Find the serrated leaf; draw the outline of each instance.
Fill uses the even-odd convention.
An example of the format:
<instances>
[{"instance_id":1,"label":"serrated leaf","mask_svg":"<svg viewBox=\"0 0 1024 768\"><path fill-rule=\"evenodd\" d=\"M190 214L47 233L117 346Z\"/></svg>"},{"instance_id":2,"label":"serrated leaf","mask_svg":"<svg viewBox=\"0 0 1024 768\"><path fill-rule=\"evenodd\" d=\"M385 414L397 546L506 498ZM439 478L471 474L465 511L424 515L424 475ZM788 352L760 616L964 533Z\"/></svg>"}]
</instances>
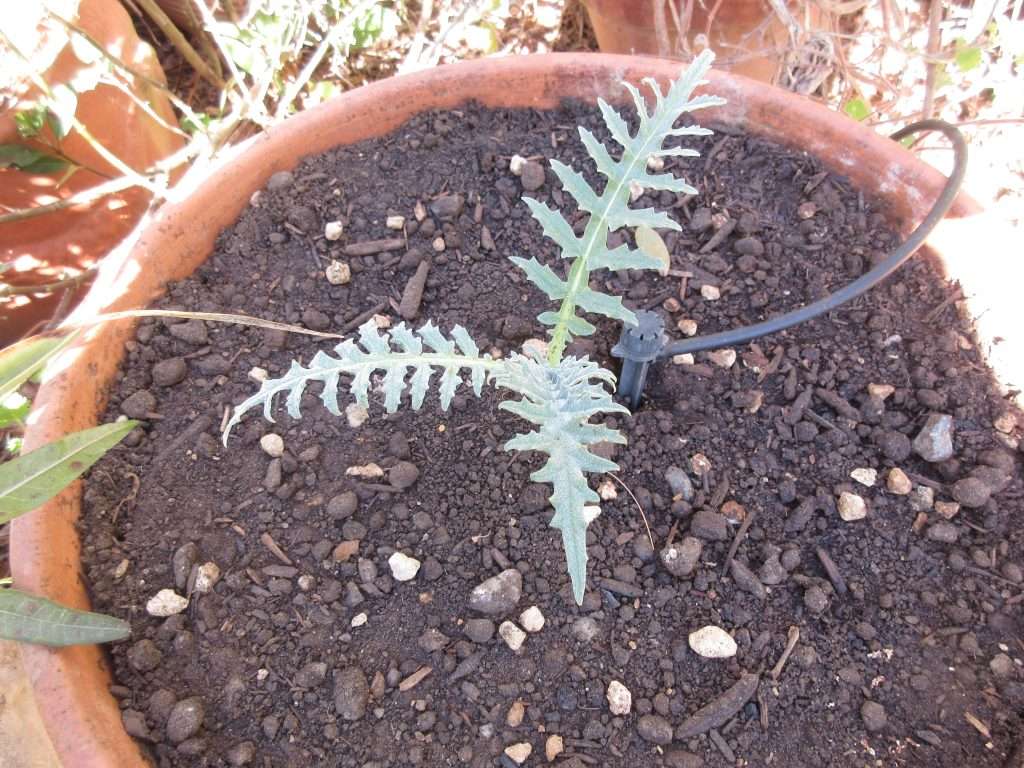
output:
<instances>
[{"instance_id":1,"label":"serrated leaf","mask_svg":"<svg viewBox=\"0 0 1024 768\"><path fill-rule=\"evenodd\" d=\"M0 524L36 508L60 492L87 470L136 426L137 422L131 420L103 425L72 434L0 465Z\"/></svg>"},{"instance_id":2,"label":"serrated leaf","mask_svg":"<svg viewBox=\"0 0 1024 768\"><path fill-rule=\"evenodd\" d=\"M591 215L583 235L578 238L569 224L559 213L534 200L525 200L535 219L541 223L544 233L560 247L564 259L572 262L565 277L533 260L515 259L526 274L551 300L561 300L561 311L541 314L540 321L552 326L548 357L552 364L557 363L572 337L593 332L594 326L576 315L576 308L616 319L635 317L618 299L602 298L590 285L590 274L594 269L667 268L666 259L653 244L654 254L608 247L609 233L623 227L679 230L681 226L661 210L631 208L629 204L633 190L655 190L694 195L696 189L671 173L650 173L647 163L652 156L694 156L699 153L689 148L665 147L664 142L672 136L706 135L711 131L697 126L674 127L684 113L724 103L719 97L692 94L710 67L712 54L705 52L664 92L657 82L648 78L644 82L655 98L651 110L636 85L622 83L633 99L640 127L631 136L627 121L603 99L598 104L609 133L622 150L617 158L587 128L579 128L580 139L606 183L600 195L592 189L581 174L554 159L550 165L567 193L573 197L579 209Z\"/></svg>"},{"instance_id":3,"label":"serrated leaf","mask_svg":"<svg viewBox=\"0 0 1024 768\"><path fill-rule=\"evenodd\" d=\"M14 641L56 646L102 643L124 639L130 635L130 626L122 620L109 616L67 608L47 599L8 588L0 588L0 637Z\"/></svg>"},{"instance_id":4,"label":"serrated leaf","mask_svg":"<svg viewBox=\"0 0 1024 768\"><path fill-rule=\"evenodd\" d=\"M660 235L653 229L647 226L639 226L635 232L636 243L639 249L658 262L658 271L661 276L666 276L671 266L671 259L668 249Z\"/></svg>"},{"instance_id":5,"label":"serrated leaf","mask_svg":"<svg viewBox=\"0 0 1024 768\"><path fill-rule=\"evenodd\" d=\"M553 491L550 500L555 510L551 525L561 531L567 566L577 604L582 603L586 582L586 527L596 516L592 503L600 499L587 482L586 473L616 470L618 465L588 450L593 444L603 441L621 443L625 440L619 433L600 424L588 424L590 417L615 412L629 412L614 401L603 383L615 381L612 374L586 359L565 358L555 367L513 354L503 369L495 373L496 384L522 394L522 400L502 402L499 407L515 414L538 427L533 431L517 435L505 444L506 450L532 450L547 454L548 459L540 469L531 474L531 479L552 484Z\"/></svg>"},{"instance_id":6,"label":"serrated leaf","mask_svg":"<svg viewBox=\"0 0 1024 768\"><path fill-rule=\"evenodd\" d=\"M0 401L4 400L24 383L42 370L45 365L77 338L79 330L62 337L32 337L0 351Z\"/></svg>"},{"instance_id":7,"label":"serrated leaf","mask_svg":"<svg viewBox=\"0 0 1024 768\"><path fill-rule=\"evenodd\" d=\"M340 414L337 396L343 376L349 379L346 387L358 404L368 408L370 388L374 374L383 374L382 385L385 411L392 413L398 408L403 394L408 391L412 408L417 411L424 401L434 372L441 371L438 387L441 406L446 410L462 382L461 371L469 371L474 392L480 396L488 371L502 365L488 356L481 356L477 345L461 326L454 326L449 340L430 321L414 333L401 322L390 332L381 333L372 318L358 329L358 342L348 339L336 345L334 357L322 351L316 354L308 367L294 360L284 377L262 381L259 391L237 406L223 433L225 445L232 429L250 409L260 406L267 421L273 421L273 409L277 395L284 395L286 408L292 418L299 419L302 395L310 382L322 382L320 397L326 408L335 415Z\"/></svg>"}]
</instances>

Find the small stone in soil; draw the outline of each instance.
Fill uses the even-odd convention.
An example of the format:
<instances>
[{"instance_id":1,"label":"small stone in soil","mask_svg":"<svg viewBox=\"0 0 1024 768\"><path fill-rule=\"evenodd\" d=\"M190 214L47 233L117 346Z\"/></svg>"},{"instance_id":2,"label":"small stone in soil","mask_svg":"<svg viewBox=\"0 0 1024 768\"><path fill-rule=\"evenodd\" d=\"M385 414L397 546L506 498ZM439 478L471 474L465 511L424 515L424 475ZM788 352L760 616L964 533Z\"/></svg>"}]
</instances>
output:
<instances>
[{"instance_id":1,"label":"small stone in soil","mask_svg":"<svg viewBox=\"0 0 1024 768\"><path fill-rule=\"evenodd\" d=\"M463 630L467 637L475 643L481 644L489 642L493 638L495 631L495 625L490 619L482 618L474 618L466 621Z\"/></svg>"},{"instance_id":2,"label":"small stone in soil","mask_svg":"<svg viewBox=\"0 0 1024 768\"><path fill-rule=\"evenodd\" d=\"M637 726L638 734L646 741L658 745L667 745L672 741L673 735L673 727L664 717L652 714L648 714L641 717L638 722Z\"/></svg>"},{"instance_id":3,"label":"small stone in soil","mask_svg":"<svg viewBox=\"0 0 1024 768\"><path fill-rule=\"evenodd\" d=\"M865 728L870 732L876 732L885 728L887 724L887 714L885 708L879 703L872 701L865 701L861 708L861 715Z\"/></svg>"},{"instance_id":4,"label":"small stone in soil","mask_svg":"<svg viewBox=\"0 0 1024 768\"><path fill-rule=\"evenodd\" d=\"M910 493L912 489L912 483L908 477L902 469L895 467L888 472L886 484L888 491L896 495L906 495Z\"/></svg>"},{"instance_id":5,"label":"small stone in soil","mask_svg":"<svg viewBox=\"0 0 1024 768\"><path fill-rule=\"evenodd\" d=\"M929 526L926 532L927 539L937 542L951 544L956 542L958 538L959 532L957 528L954 524L943 521L939 521Z\"/></svg>"},{"instance_id":6,"label":"small stone in soil","mask_svg":"<svg viewBox=\"0 0 1024 768\"><path fill-rule=\"evenodd\" d=\"M198 697L190 697L177 702L172 709L168 718L166 728L167 738L177 745L197 734L202 726L205 715L205 710L202 700Z\"/></svg>"},{"instance_id":7,"label":"small stone in soil","mask_svg":"<svg viewBox=\"0 0 1024 768\"><path fill-rule=\"evenodd\" d=\"M692 518L689 531L692 536L708 541L724 541L728 539L728 524L725 516L710 510L703 509L697 511Z\"/></svg>"},{"instance_id":8,"label":"small stone in soil","mask_svg":"<svg viewBox=\"0 0 1024 768\"><path fill-rule=\"evenodd\" d=\"M531 606L520 614L520 622L523 628L530 633L535 633L541 631L545 623L545 618L538 606Z\"/></svg>"},{"instance_id":9,"label":"small stone in soil","mask_svg":"<svg viewBox=\"0 0 1024 768\"><path fill-rule=\"evenodd\" d=\"M841 519L847 522L857 521L863 519L867 516L867 507L864 499L859 495L843 491L838 501L837 506Z\"/></svg>"},{"instance_id":10,"label":"small stone in soil","mask_svg":"<svg viewBox=\"0 0 1024 768\"><path fill-rule=\"evenodd\" d=\"M278 435L274 433L268 433L260 438L260 445L262 450L269 456L273 458L280 458L284 453L284 443L282 438Z\"/></svg>"},{"instance_id":11,"label":"small stone in soil","mask_svg":"<svg viewBox=\"0 0 1024 768\"><path fill-rule=\"evenodd\" d=\"M576 618L572 626L572 633L578 640L584 643L590 643L599 633L600 629L595 619L588 616Z\"/></svg>"},{"instance_id":12,"label":"small stone in soil","mask_svg":"<svg viewBox=\"0 0 1024 768\"><path fill-rule=\"evenodd\" d=\"M702 553L702 545L700 540L692 536L687 536L680 542L674 543L662 549L659 555L662 564L669 573L678 578L690 576L698 564Z\"/></svg>"},{"instance_id":13,"label":"small stone in soil","mask_svg":"<svg viewBox=\"0 0 1024 768\"><path fill-rule=\"evenodd\" d=\"M713 625L709 625L690 633L688 639L689 645L694 652L705 658L728 658L734 656L737 651L737 645L732 636L722 628Z\"/></svg>"},{"instance_id":14,"label":"small stone in soil","mask_svg":"<svg viewBox=\"0 0 1024 768\"><path fill-rule=\"evenodd\" d=\"M183 612L188 605L188 600L170 589L162 589L147 602L146 610L149 615L156 617L167 617Z\"/></svg>"},{"instance_id":15,"label":"small stone in soil","mask_svg":"<svg viewBox=\"0 0 1024 768\"><path fill-rule=\"evenodd\" d=\"M172 386L184 380L187 374L187 365L184 359L179 357L174 357L159 362L154 365L151 372L153 381L157 386L168 387Z\"/></svg>"},{"instance_id":16,"label":"small stone in soil","mask_svg":"<svg viewBox=\"0 0 1024 768\"><path fill-rule=\"evenodd\" d=\"M388 563L393 577L398 581L403 582L412 580L418 572L421 564L419 560L408 556L401 552L394 552L389 558Z\"/></svg>"},{"instance_id":17,"label":"small stone in soil","mask_svg":"<svg viewBox=\"0 0 1024 768\"><path fill-rule=\"evenodd\" d=\"M677 466L670 466L665 473L665 479L668 484L673 495L685 501L691 501L695 490L687 472L683 469Z\"/></svg>"},{"instance_id":18,"label":"small stone in soil","mask_svg":"<svg viewBox=\"0 0 1024 768\"><path fill-rule=\"evenodd\" d=\"M510 568L486 580L474 588L470 595L468 604L470 609L489 615L503 615L509 613L519 602L522 590L522 576L518 570Z\"/></svg>"},{"instance_id":19,"label":"small stone in soil","mask_svg":"<svg viewBox=\"0 0 1024 768\"><path fill-rule=\"evenodd\" d=\"M200 594L206 594L212 591L217 582L220 580L221 572L219 566L213 562L207 562L198 567L193 590Z\"/></svg>"},{"instance_id":20,"label":"small stone in soil","mask_svg":"<svg viewBox=\"0 0 1024 768\"><path fill-rule=\"evenodd\" d=\"M516 765L521 765L526 762L532 752L532 745L528 742L522 742L507 746L503 753L508 756Z\"/></svg>"},{"instance_id":21,"label":"small stone in soil","mask_svg":"<svg viewBox=\"0 0 1024 768\"><path fill-rule=\"evenodd\" d=\"M347 721L355 721L360 719L364 716L369 696L369 686L364 672L358 667L351 666L343 669L335 674L334 683L334 702L337 715Z\"/></svg>"},{"instance_id":22,"label":"small stone in soil","mask_svg":"<svg viewBox=\"0 0 1024 768\"><path fill-rule=\"evenodd\" d=\"M975 477L968 477L958 480L953 486L951 492L953 498L963 506L970 509L979 508L985 505L991 495L991 489L984 483Z\"/></svg>"},{"instance_id":23,"label":"small stone in soil","mask_svg":"<svg viewBox=\"0 0 1024 768\"><path fill-rule=\"evenodd\" d=\"M342 222L338 221L330 221L325 224L324 231L324 237L329 241L336 241L340 239L343 233L344 229Z\"/></svg>"},{"instance_id":24,"label":"small stone in soil","mask_svg":"<svg viewBox=\"0 0 1024 768\"><path fill-rule=\"evenodd\" d=\"M538 190L544 185L545 179L545 174L543 166L539 163L535 161L527 161L522 168L520 178L524 190L530 192Z\"/></svg>"},{"instance_id":25,"label":"small stone in soil","mask_svg":"<svg viewBox=\"0 0 1024 768\"><path fill-rule=\"evenodd\" d=\"M366 422L369 417L369 412L367 408L357 403L350 403L345 409L345 414L347 422L351 428L359 428Z\"/></svg>"},{"instance_id":26,"label":"small stone in soil","mask_svg":"<svg viewBox=\"0 0 1024 768\"><path fill-rule=\"evenodd\" d=\"M343 285L348 284L351 280L351 266L347 263L336 260L332 260L325 269L325 277L328 283L332 285Z\"/></svg>"},{"instance_id":27,"label":"small stone in soil","mask_svg":"<svg viewBox=\"0 0 1024 768\"><path fill-rule=\"evenodd\" d=\"M180 340L198 346L206 345L209 341L207 328L205 324L202 320L189 320L188 322L172 325L168 328L170 335Z\"/></svg>"},{"instance_id":28,"label":"small stone in soil","mask_svg":"<svg viewBox=\"0 0 1024 768\"><path fill-rule=\"evenodd\" d=\"M562 736L556 734L552 734L546 739L545 746L545 755L548 762L553 762L564 750L564 741Z\"/></svg>"},{"instance_id":29,"label":"small stone in soil","mask_svg":"<svg viewBox=\"0 0 1024 768\"><path fill-rule=\"evenodd\" d=\"M869 487L873 487L877 480L877 470L873 468L865 468L856 468L850 472L851 478L863 485Z\"/></svg>"},{"instance_id":30,"label":"small stone in soil","mask_svg":"<svg viewBox=\"0 0 1024 768\"><path fill-rule=\"evenodd\" d=\"M619 681L613 679L609 684L606 691L606 698L608 702L610 711L613 715L624 716L630 714L632 706L632 695L628 688Z\"/></svg>"},{"instance_id":31,"label":"small stone in soil","mask_svg":"<svg viewBox=\"0 0 1024 768\"><path fill-rule=\"evenodd\" d=\"M510 621L504 621L498 628L499 635L503 638L510 649L514 651L520 650L527 636L520 628Z\"/></svg>"},{"instance_id":32,"label":"small stone in soil","mask_svg":"<svg viewBox=\"0 0 1024 768\"><path fill-rule=\"evenodd\" d=\"M328 502L327 509L328 516L334 520L342 520L351 516L356 510L358 506L358 497L353 491L346 491L334 497Z\"/></svg>"},{"instance_id":33,"label":"small stone in soil","mask_svg":"<svg viewBox=\"0 0 1024 768\"><path fill-rule=\"evenodd\" d=\"M256 753L256 747L252 741L244 741L231 748L226 754L227 762L232 766L246 766L252 761Z\"/></svg>"},{"instance_id":34,"label":"small stone in soil","mask_svg":"<svg viewBox=\"0 0 1024 768\"><path fill-rule=\"evenodd\" d=\"M828 605L828 597L822 588L816 585L811 585L805 590L803 598L804 605L809 612L814 615L819 615L827 609Z\"/></svg>"},{"instance_id":35,"label":"small stone in soil","mask_svg":"<svg viewBox=\"0 0 1024 768\"><path fill-rule=\"evenodd\" d=\"M913 447L916 453L927 461L934 463L945 461L953 456L953 417L949 415L940 413L931 413L913 442Z\"/></svg>"},{"instance_id":36,"label":"small stone in soil","mask_svg":"<svg viewBox=\"0 0 1024 768\"><path fill-rule=\"evenodd\" d=\"M416 465L407 461L399 461L389 470L389 478L391 485L399 489L404 490L412 486L418 479L420 472Z\"/></svg>"},{"instance_id":37,"label":"small stone in soil","mask_svg":"<svg viewBox=\"0 0 1024 768\"><path fill-rule=\"evenodd\" d=\"M736 352L731 349L721 349L708 353L708 359L715 365L721 368L728 369L732 367L736 360Z\"/></svg>"},{"instance_id":38,"label":"small stone in soil","mask_svg":"<svg viewBox=\"0 0 1024 768\"><path fill-rule=\"evenodd\" d=\"M720 289L714 285L708 284L703 284L700 289L701 296L706 300L711 301L716 301L720 299Z\"/></svg>"},{"instance_id":39,"label":"small stone in soil","mask_svg":"<svg viewBox=\"0 0 1024 768\"><path fill-rule=\"evenodd\" d=\"M139 390L124 400L121 405L122 412L131 419L144 419L155 410L157 402L155 397L147 390Z\"/></svg>"}]
</instances>

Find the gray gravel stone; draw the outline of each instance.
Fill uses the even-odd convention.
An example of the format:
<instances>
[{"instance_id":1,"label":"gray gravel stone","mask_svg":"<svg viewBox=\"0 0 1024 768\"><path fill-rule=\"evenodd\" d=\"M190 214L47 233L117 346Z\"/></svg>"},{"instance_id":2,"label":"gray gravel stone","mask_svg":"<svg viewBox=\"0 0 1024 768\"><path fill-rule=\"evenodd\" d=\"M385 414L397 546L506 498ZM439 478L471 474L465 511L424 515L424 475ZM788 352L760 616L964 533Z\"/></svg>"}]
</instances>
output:
<instances>
[{"instance_id":1,"label":"gray gravel stone","mask_svg":"<svg viewBox=\"0 0 1024 768\"><path fill-rule=\"evenodd\" d=\"M572 626L572 632L575 637L582 642L587 643L591 642L600 633L600 627L592 617L586 616L575 620Z\"/></svg>"},{"instance_id":2,"label":"gray gravel stone","mask_svg":"<svg viewBox=\"0 0 1024 768\"><path fill-rule=\"evenodd\" d=\"M348 518L355 512L358 507L358 498L354 492L350 491L346 491L330 499L327 506L327 514L334 520L340 520Z\"/></svg>"},{"instance_id":3,"label":"gray gravel stone","mask_svg":"<svg viewBox=\"0 0 1024 768\"><path fill-rule=\"evenodd\" d=\"M934 463L944 461L953 457L953 417L949 415L940 413L931 413L913 442L913 447L916 453L928 462Z\"/></svg>"},{"instance_id":4,"label":"gray gravel stone","mask_svg":"<svg viewBox=\"0 0 1024 768\"><path fill-rule=\"evenodd\" d=\"M926 532L926 536L930 540L938 542L951 544L957 541L959 532L957 527L953 524L945 521L940 521L929 526Z\"/></svg>"},{"instance_id":5,"label":"gray gravel stone","mask_svg":"<svg viewBox=\"0 0 1024 768\"><path fill-rule=\"evenodd\" d=\"M205 715L205 707L200 697L190 697L177 702L172 709L168 718L166 729L168 739L175 744L179 744L194 736L202 726Z\"/></svg>"},{"instance_id":6,"label":"gray gravel stone","mask_svg":"<svg viewBox=\"0 0 1024 768\"><path fill-rule=\"evenodd\" d=\"M524 190L530 192L538 190L544 185L545 179L545 174L543 166L539 162L533 161L527 161L523 166L521 176L521 182Z\"/></svg>"},{"instance_id":7,"label":"gray gravel stone","mask_svg":"<svg viewBox=\"0 0 1024 768\"><path fill-rule=\"evenodd\" d=\"M665 479L668 484L673 495L673 497L678 496L685 501L691 501L694 494L694 490L691 479L685 470L677 466L670 466L665 473Z\"/></svg>"},{"instance_id":8,"label":"gray gravel stone","mask_svg":"<svg viewBox=\"0 0 1024 768\"><path fill-rule=\"evenodd\" d=\"M152 368L151 372L153 383L158 386L167 387L172 386L184 380L187 374L187 365L184 359L179 357L174 357L157 362Z\"/></svg>"},{"instance_id":9,"label":"gray gravel stone","mask_svg":"<svg viewBox=\"0 0 1024 768\"><path fill-rule=\"evenodd\" d=\"M709 510L699 510L693 516L690 526L690 535L708 541L724 541L728 539L728 522L724 516Z\"/></svg>"},{"instance_id":10,"label":"gray gravel stone","mask_svg":"<svg viewBox=\"0 0 1024 768\"><path fill-rule=\"evenodd\" d=\"M135 419L143 419L147 417L149 413L155 411L157 402L155 397L147 390L139 390L124 400L121 405L121 409L124 414L130 418Z\"/></svg>"},{"instance_id":11,"label":"gray gravel stone","mask_svg":"<svg viewBox=\"0 0 1024 768\"><path fill-rule=\"evenodd\" d=\"M420 473L416 465L406 461L399 461L394 465L389 472L389 480L394 487L404 490L412 486L418 478Z\"/></svg>"},{"instance_id":12,"label":"gray gravel stone","mask_svg":"<svg viewBox=\"0 0 1024 768\"><path fill-rule=\"evenodd\" d=\"M132 668L138 672L143 673L151 671L157 667L162 661L162 653L152 640L146 639L142 639L133 644L129 649L126 655L129 663Z\"/></svg>"},{"instance_id":13,"label":"gray gravel stone","mask_svg":"<svg viewBox=\"0 0 1024 768\"><path fill-rule=\"evenodd\" d=\"M480 613L498 616L507 614L512 611L519 602L522 591L522 575L515 568L510 568L486 580L473 589L469 598L469 608Z\"/></svg>"},{"instance_id":14,"label":"gray gravel stone","mask_svg":"<svg viewBox=\"0 0 1024 768\"><path fill-rule=\"evenodd\" d=\"M182 341L198 346L206 345L209 341L207 328L204 321L200 320L190 320L183 323L176 324L169 326L168 330L171 336Z\"/></svg>"},{"instance_id":15,"label":"gray gravel stone","mask_svg":"<svg viewBox=\"0 0 1024 768\"><path fill-rule=\"evenodd\" d=\"M976 477L967 477L957 481L953 486L951 491L953 498L963 506L969 508L978 508L984 506L991 496L991 488L980 479Z\"/></svg>"},{"instance_id":16,"label":"gray gravel stone","mask_svg":"<svg viewBox=\"0 0 1024 768\"><path fill-rule=\"evenodd\" d=\"M680 542L672 544L662 549L659 555L661 562L667 571L678 578L683 578L692 574L699 562L702 551L702 544L700 540L692 536L687 536Z\"/></svg>"},{"instance_id":17,"label":"gray gravel stone","mask_svg":"<svg viewBox=\"0 0 1024 768\"><path fill-rule=\"evenodd\" d=\"M475 643L483 644L488 642L494 637L495 627L494 622L489 619L483 618L474 618L466 621L463 629L467 637Z\"/></svg>"},{"instance_id":18,"label":"gray gravel stone","mask_svg":"<svg viewBox=\"0 0 1024 768\"><path fill-rule=\"evenodd\" d=\"M348 721L355 721L360 719L365 715L366 707L369 697L369 688L366 676L360 668L354 666L345 668L336 673L334 679L334 697L335 709L339 717Z\"/></svg>"},{"instance_id":19,"label":"gray gravel stone","mask_svg":"<svg viewBox=\"0 0 1024 768\"><path fill-rule=\"evenodd\" d=\"M805 590L803 598L804 605L811 614L818 615L824 612L828 606L828 598L823 589L816 585L811 585Z\"/></svg>"},{"instance_id":20,"label":"gray gravel stone","mask_svg":"<svg viewBox=\"0 0 1024 768\"><path fill-rule=\"evenodd\" d=\"M671 743L673 736L673 727L665 718L658 715L648 714L639 718L637 726L638 734L646 741L658 745L665 745Z\"/></svg>"}]
</instances>

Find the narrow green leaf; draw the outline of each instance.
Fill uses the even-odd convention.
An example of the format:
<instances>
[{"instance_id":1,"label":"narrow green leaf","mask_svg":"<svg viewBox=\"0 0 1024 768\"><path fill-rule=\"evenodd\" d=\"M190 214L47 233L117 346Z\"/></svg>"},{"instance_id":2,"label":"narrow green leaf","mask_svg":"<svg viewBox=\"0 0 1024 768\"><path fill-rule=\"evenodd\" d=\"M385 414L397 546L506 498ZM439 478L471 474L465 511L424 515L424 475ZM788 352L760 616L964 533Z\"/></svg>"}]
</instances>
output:
<instances>
[{"instance_id":1,"label":"narrow green leaf","mask_svg":"<svg viewBox=\"0 0 1024 768\"><path fill-rule=\"evenodd\" d=\"M77 338L79 331L75 331L63 337L34 337L18 343L0 351L0 402L5 399L39 371L62 350Z\"/></svg>"},{"instance_id":2,"label":"narrow green leaf","mask_svg":"<svg viewBox=\"0 0 1024 768\"><path fill-rule=\"evenodd\" d=\"M13 167L28 173L43 174L49 174L62 170L69 165L67 161L54 155L27 146L14 144L0 145L0 168Z\"/></svg>"},{"instance_id":3,"label":"narrow green leaf","mask_svg":"<svg viewBox=\"0 0 1024 768\"><path fill-rule=\"evenodd\" d=\"M110 642L126 638L130 635L130 626L122 620L109 616L67 608L47 599L12 589L2 588L0 592L0 637L10 640L52 646L62 646Z\"/></svg>"},{"instance_id":4,"label":"narrow green leaf","mask_svg":"<svg viewBox=\"0 0 1024 768\"><path fill-rule=\"evenodd\" d=\"M75 433L0 465L0 523L4 523L39 506L57 494L88 469L108 450L115 445L136 426L137 422L131 420L103 425Z\"/></svg>"},{"instance_id":5,"label":"narrow green leaf","mask_svg":"<svg viewBox=\"0 0 1024 768\"><path fill-rule=\"evenodd\" d=\"M862 98L855 98L846 102L843 107L843 110L846 115L857 121L862 121L869 117L871 110L867 103Z\"/></svg>"},{"instance_id":6,"label":"narrow green leaf","mask_svg":"<svg viewBox=\"0 0 1024 768\"><path fill-rule=\"evenodd\" d=\"M551 268L539 262L534 258L526 259L519 257L510 257L510 260L522 269L528 278L552 300L558 300L565 296L567 291L567 285Z\"/></svg>"}]
</instances>

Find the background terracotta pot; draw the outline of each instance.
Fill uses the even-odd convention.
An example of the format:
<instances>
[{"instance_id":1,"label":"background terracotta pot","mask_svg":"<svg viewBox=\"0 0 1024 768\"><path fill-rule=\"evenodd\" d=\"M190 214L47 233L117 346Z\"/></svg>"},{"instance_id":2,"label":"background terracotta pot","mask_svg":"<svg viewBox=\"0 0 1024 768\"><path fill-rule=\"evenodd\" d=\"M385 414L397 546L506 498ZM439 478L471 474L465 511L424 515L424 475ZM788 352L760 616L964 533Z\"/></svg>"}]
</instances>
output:
<instances>
[{"instance_id":1,"label":"background terracotta pot","mask_svg":"<svg viewBox=\"0 0 1024 768\"><path fill-rule=\"evenodd\" d=\"M643 54L665 57L679 56L685 51L698 51L707 46L718 52L717 67L766 82L772 82L791 44L788 30L767 0L723 0L719 3L679 0L583 0L601 52ZM794 11L803 4L790 1L788 5ZM703 45L696 45L699 37L704 37ZM816 6L810 6L817 20Z\"/></svg>"},{"instance_id":2,"label":"background terracotta pot","mask_svg":"<svg viewBox=\"0 0 1024 768\"><path fill-rule=\"evenodd\" d=\"M89 204L0 225L0 262L15 262L15 269L4 274L4 281L26 287L55 281L65 267L77 272L92 266L133 230L150 203L151 193L138 187L108 196ZM0 90L11 94L13 102L0 118L0 143L25 143L45 151L44 142L22 142L15 129L14 114L31 105L40 93L23 72L29 67L39 73L50 87L66 85L100 67L107 67L103 59L90 64L82 62L70 43L71 33L46 15L42 3L29 3L2 26L31 61L28 65L12 53L0 56ZM129 94L109 83L79 92L75 116L102 145L136 171L143 171L183 146L183 139L146 113ZM153 81L164 82L164 74L151 47L139 39L131 20L118 0L57 0L49 5L85 31L110 53ZM84 168L58 187L59 174L34 174L12 169L0 169L0 209L20 209L64 199L108 180ZM49 319L61 298L60 292L44 297L19 296L0 302L0 346L13 342L41 320ZM111 178L122 175L74 131L60 144L66 156ZM129 89L166 124L176 125L176 118L164 91L138 78Z\"/></svg>"},{"instance_id":3,"label":"background terracotta pot","mask_svg":"<svg viewBox=\"0 0 1024 768\"><path fill-rule=\"evenodd\" d=\"M428 109L454 107L472 98L493 107L551 107L567 96L590 100L599 95L618 101L625 95L618 81L652 75L663 81L679 74L679 62L602 54L554 54L467 62L367 85L297 116L234 149L209 178L199 183L187 180L175 189L187 196L164 207L136 243L103 262L100 275L76 316L143 306L160 292L167 281L186 277L209 256L219 231L233 223L251 196L274 172L293 168L303 156L391 131L415 114ZM866 193L881 198L894 218L908 225L922 217L941 188L945 179L898 145L863 126L801 97L737 76L713 72L708 89L728 99L727 106L702 115L702 120L726 123L820 157L832 169L847 176ZM102 649L88 646L54 650L25 645L23 652L44 722L65 765L80 768L141 765L140 750L122 728L119 709L107 689L110 680ZM103 406L106 386L115 374L133 326L128 321L101 326L64 356L65 367L42 386L25 443L28 449L94 423ZM79 513L79 489L73 487L38 511L14 521L11 558L14 578L19 587L80 608L88 607L74 525ZM973 201L961 196L952 213L955 227L970 228L981 212ZM978 253L977 244L960 250L968 256Z\"/></svg>"}]
</instances>

